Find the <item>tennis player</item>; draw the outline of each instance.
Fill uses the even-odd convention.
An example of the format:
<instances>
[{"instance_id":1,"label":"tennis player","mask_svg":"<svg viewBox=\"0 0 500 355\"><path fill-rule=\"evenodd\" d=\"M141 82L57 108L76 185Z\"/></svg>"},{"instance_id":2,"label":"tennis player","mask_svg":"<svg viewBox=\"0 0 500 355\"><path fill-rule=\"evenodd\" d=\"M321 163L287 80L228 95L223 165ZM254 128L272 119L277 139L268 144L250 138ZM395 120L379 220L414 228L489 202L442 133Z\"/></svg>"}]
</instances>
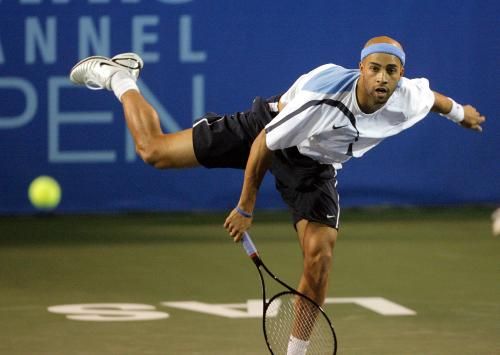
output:
<instances>
[{"instance_id":1,"label":"tennis player","mask_svg":"<svg viewBox=\"0 0 500 355\"><path fill-rule=\"evenodd\" d=\"M430 89L428 79L409 79L404 76L405 53L401 45L392 38L383 36L370 39L361 50L359 69L347 69L334 64L323 65L302 76L282 95L267 99L255 98L251 110L230 115L207 114L196 122L193 128L174 133L163 133L157 113L140 93L135 81L144 64L138 55L130 53L122 54L110 59L103 57L90 57L79 62L71 71L70 78L74 83L92 88L112 90L123 105L126 122L135 142L137 152L145 162L159 169L203 166L209 168L224 167L245 169L243 186L240 199L225 221L224 226L234 240L239 241L244 231L250 228L259 187L267 169L274 175L277 189L290 209L303 253L303 272L298 289L320 304L324 303L339 224L340 209L337 191L336 171L352 157L359 158L386 138L397 134L417 123L433 111L468 129L480 131L485 118L471 105L463 106L451 99ZM308 341L291 336L288 354L306 354Z\"/></svg>"}]
</instances>

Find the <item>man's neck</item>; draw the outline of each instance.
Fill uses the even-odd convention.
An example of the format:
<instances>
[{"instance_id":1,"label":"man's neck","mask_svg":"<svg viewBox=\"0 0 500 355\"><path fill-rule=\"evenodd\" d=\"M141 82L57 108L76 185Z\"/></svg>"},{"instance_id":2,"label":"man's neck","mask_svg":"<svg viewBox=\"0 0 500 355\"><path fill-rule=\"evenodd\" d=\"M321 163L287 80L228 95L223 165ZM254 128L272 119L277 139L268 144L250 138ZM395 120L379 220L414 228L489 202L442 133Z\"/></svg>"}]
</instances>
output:
<instances>
[{"instance_id":1,"label":"man's neck","mask_svg":"<svg viewBox=\"0 0 500 355\"><path fill-rule=\"evenodd\" d=\"M356 97L357 103L360 109L363 113L370 114L376 111L382 107L385 105L383 104L375 104L371 98L367 96L366 95L364 91L362 89L360 83L362 83L362 78L360 78L357 83L356 86Z\"/></svg>"}]
</instances>

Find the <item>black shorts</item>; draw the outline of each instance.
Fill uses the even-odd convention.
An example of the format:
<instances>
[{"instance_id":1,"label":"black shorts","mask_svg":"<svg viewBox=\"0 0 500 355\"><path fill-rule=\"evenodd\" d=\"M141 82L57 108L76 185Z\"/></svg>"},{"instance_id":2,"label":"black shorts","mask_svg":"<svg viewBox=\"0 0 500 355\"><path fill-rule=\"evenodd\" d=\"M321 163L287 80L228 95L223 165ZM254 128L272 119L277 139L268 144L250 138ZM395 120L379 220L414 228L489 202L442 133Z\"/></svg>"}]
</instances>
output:
<instances>
[{"instance_id":1,"label":"black shorts","mask_svg":"<svg viewBox=\"0 0 500 355\"><path fill-rule=\"evenodd\" d=\"M339 199L336 188L336 172L333 166L319 163L314 160L299 153L296 147L274 151L271 172L275 178L277 189L292 212L294 224L303 219L324 224L339 229ZM267 123L275 117L276 113L270 112L268 102L279 100L279 96L264 100L256 97L251 110L230 115L220 115L212 113L208 113L195 122L193 126L193 142L196 158L201 165L207 168L232 168L245 169L252 143Z\"/></svg>"},{"instance_id":2,"label":"black shorts","mask_svg":"<svg viewBox=\"0 0 500 355\"><path fill-rule=\"evenodd\" d=\"M238 112L231 115L219 115L215 113L207 113L199 119L193 124L193 144L196 157L199 163L205 167L210 168L233 168L244 169L249 155L252 143L265 126L277 115L269 111L267 103L279 99L279 97L275 97L265 100L258 97L254 101L251 110L244 112Z\"/></svg>"}]
</instances>

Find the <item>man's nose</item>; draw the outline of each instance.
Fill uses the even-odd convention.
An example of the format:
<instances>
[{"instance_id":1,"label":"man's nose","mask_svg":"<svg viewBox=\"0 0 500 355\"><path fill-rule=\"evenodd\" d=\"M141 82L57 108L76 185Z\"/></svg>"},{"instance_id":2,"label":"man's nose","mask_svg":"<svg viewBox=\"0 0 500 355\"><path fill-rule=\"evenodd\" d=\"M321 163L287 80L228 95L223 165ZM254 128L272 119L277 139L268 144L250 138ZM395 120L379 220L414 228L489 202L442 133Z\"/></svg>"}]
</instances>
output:
<instances>
[{"instance_id":1,"label":"man's nose","mask_svg":"<svg viewBox=\"0 0 500 355\"><path fill-rule=\"evenodd\" d=\"M381 70L377 75L377 82L382 83L387 83L387 73L385 71Z\"/></svg>"}]
</instances>

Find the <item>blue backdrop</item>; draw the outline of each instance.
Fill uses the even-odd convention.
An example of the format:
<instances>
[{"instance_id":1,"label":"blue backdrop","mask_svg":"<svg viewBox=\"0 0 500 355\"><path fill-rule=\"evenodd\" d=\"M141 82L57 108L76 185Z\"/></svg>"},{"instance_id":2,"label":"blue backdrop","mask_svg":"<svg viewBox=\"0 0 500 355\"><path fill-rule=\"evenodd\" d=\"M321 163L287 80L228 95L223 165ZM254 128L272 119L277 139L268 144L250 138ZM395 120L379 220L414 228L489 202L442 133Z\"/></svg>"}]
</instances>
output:
<instances>
[{"instance_id":1,"label":"blue backdrop","mask_svg":"<svg viewBox=\"0 0 500 355\"><path fill-rule=\"evenodd\" d=\"M59 212L91 212L95 211L229 209L237 202L243 173L236 170L209 170L159 171L145 165L134 153L132 142L126 131L120 105L111 93L91 91L73 87L66 77L76 60L92 54L111 55L128 50L142 54L146 64L140 84L143 92L159 111L165 131L173 131L190 126L194 118L207 111L229 112L247 109L255 96L269 96L286 90L299 75L321 64L332 62L348 67L357 67L360 49L368 38L383 34L393 36L404 45L407 55L406 76L411 77L428 77L433 88L463 103L471 103L489 118L482 134L467 131L434 114L403 134L388 140L359 160L350 160L338 174L342 206L377 205L420 205L500 202L500 126L498 118L499 6L497 1L457 0L382 1L318 0L307 1L163 0L0 0L0 214L34 212L27 198L27 189L31 180L41 174L51 175L59 181L64 192ZM263 208L283 208L271 177L267 177L259 195L258 207Z\"/></svg>"}]
</instances>

